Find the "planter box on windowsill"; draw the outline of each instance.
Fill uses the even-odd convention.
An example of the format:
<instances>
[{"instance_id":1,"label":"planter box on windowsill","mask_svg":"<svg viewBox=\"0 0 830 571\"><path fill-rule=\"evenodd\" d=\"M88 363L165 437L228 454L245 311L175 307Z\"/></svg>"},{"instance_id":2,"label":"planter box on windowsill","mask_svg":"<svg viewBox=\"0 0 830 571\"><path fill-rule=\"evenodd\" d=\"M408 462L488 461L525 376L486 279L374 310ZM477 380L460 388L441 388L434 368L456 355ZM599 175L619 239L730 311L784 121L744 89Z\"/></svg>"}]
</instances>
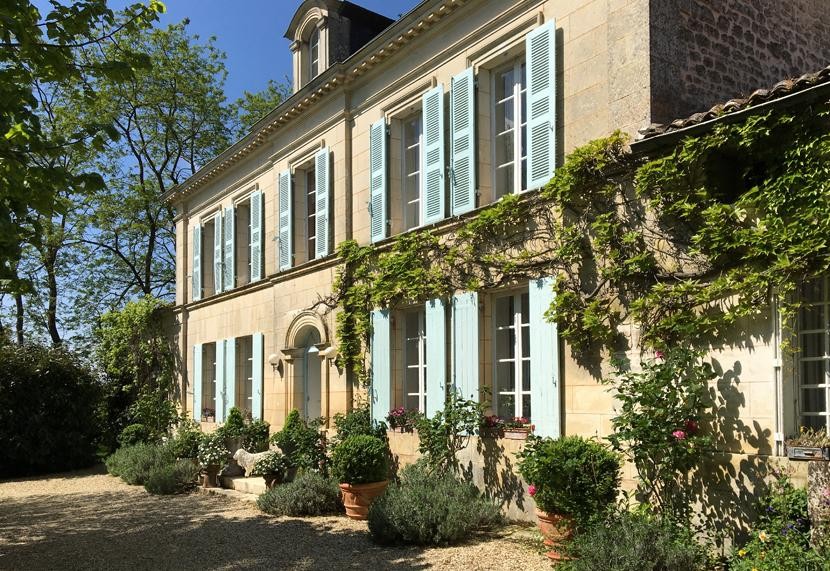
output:
<instances>
[{"instance_id":1,"label":"planter box on windowsill","mask_svg":"<svg viewBox=\"0 0 830 571\"><path fill-rule=\"evenodd\" d=\"M787 446L787 455L790 460L798 460L802 461L819 460L830 461L830 447L819 447L797 446Z\"/></svg>"},{"instance_id":2,"label":"planter box on windowsill","mask_svg":"<svg viewBox=\"0 0 830 571\"><path fill-rule=\"evenodd\" d=\"M503 438L507 439L516 440L526 440L531 432L531 428L505 428L503 431Z\"/></svg>"},{"instance_id":3,"label":"planter box on windowsill","mask_svg":"<svg viewBox=\"0 0 830 571\"><path fill-rule=\"evenodd\" d=\"M387 429L394 433L411 433L415 432L415 431L414 427L410 428L406 427L396 427L392 428Z\"/></svg>"}]
</instances>

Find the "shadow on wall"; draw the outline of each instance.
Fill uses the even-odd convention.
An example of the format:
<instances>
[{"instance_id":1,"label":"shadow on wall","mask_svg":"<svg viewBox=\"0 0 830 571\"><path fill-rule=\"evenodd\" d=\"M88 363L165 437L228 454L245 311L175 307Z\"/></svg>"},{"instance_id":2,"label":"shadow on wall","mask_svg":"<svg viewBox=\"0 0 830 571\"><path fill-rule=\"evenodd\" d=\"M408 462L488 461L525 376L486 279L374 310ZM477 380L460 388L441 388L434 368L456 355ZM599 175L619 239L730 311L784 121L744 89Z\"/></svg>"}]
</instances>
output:
<instances>
[{"instance_id":1,"label":"shadow on wall","mask_svg":"<svg viewBox=\"0 0 830 571\"><path fill-rule=\"evenodd\" d=\"M509 514L509 508L514 505L519 511L527 512L532 505L527 506L524 483L516 472L516 468L511 460L513 455L507 454L504 447L497 438L478 438L476 448L483 460L480 483L492 498L499 502L501 508Z\"/></svg>"}]
</instances>

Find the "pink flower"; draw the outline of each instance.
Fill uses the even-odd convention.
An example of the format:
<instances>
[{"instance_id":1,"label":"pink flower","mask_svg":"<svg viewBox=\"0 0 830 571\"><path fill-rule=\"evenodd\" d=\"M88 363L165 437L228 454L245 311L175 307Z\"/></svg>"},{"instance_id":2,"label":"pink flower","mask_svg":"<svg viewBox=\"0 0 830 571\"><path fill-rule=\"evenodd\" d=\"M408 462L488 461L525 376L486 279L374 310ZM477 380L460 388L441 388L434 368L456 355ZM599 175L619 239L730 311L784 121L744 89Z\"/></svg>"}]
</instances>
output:
<instances>
[{"instance_id":1,"label":"pink flower","mask_svg":"<svg viewBox=\"0 0 830 571\"><path fill-rule=\"evenodd\" d=\"M528 493L531 497L535 495L537 490L535 486L535 485L529 485L528 488Z\"/></svg>"},{"instance_id":2,"label":"pink flower","mask_svg":"<svg viewBox=\"0 0 830 571\"><path fill-rule=\"evenodd\" d=\"M685 431L681 430L676 430L671 434L678 440L684 440L687 436Z\"/></svg>"},{"instance_id":3,"label":"pink flower","mask_svg":"<svg viewBox=\"0 0 830 571\"><path fill-rule=\"evenodd\" d=\"M660 360L664 359L665 356L663 351L659 350L655 351L655 358Z\"/></svg>"},{"instance_id":4,"label":"pink flower","mask_svg":"<svg viewBox=\"0 0 830 571\"><path fill-rule=\"evenodd\" d=\"M685 423L685 429L687 433L693 435L698 431L699 427L697 421L693 420L687 420Z\"/></svg>"}]
</instances>

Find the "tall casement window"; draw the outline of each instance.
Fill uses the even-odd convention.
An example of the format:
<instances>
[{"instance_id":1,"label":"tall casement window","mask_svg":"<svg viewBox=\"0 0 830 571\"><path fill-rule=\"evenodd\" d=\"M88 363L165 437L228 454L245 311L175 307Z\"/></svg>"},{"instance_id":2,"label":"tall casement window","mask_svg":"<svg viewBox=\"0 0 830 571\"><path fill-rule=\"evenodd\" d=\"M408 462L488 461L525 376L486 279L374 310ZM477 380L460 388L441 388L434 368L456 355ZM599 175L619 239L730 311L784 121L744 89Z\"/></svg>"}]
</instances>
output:
<instances>
[{"instance_id":1,"label":"tall casement window","mask_svg":"<svg viewBox=\"0 0 830 571\"><path fill-rule=\"evenodd\" d=\"M799 425L805 427L824 430L830 434L830 313L830 285L828 276L805 283L802 287L802 306L799 313L798 334L799 351L798 362L798 385Z\"/></svg>"},{"instance_id":2,"label":"tall casement window","mask_svg":"<svg viewBox=\"0 0 830 571\"><path fill-rule=\"evenodd\" d=\"M408 310L403 313L404 330L404 367L403 400L405 408L417 410L424 412L426 408L426 380L427 376L426 355L426 329L424 308Z\"/></svg>"},{"instance_id":3,"label":"tall casement window","mask_svg":"<svg viewBox=\"0 0 830 571\"><path fill-rule=\"evenodd\" d=\"M409 230L420 225L421 200L420 201L421 178L422 121L422 115L420 110L401 120L402 132L401 166L402 206L403 210L402 215L404 230Z\"/></svg>"},{"instance_id":4,"label":"tall casement window","mask_svg":"<svg viewBox=\"0 0 830 571\"><path fill-rule=\"evenodd\" d=\"M206 343L202 345L202 365L201 369L202 375L201 383L202 395L199 411L194 411L201 415L202 421L207 421L212 417L215 422L217 386L216 361L216 343Z\"/></svg>"},{"instance_id":5,"label":"tall casement window","mask_svg":"<svg viewBox=\"0 0 830 571\"><path fill-rule=\"evenodd\" d=\"M312 164L303 174L305 193L305 238L307 246L307 259L314 259L316 248L317 207L316 177L314 167Z\"/></svg>"},{"instance_id":6,"label":"tall casement window","mask_svg":"<svg viewBox=\"0 0 830 571\"><path fill-rule=\"evenodd\" d=\"M493 107L492 111L494 143L494 181L496 198L526 189L527 185L526 167L527 161L526 65L523 57L493 72Z\"/></svg>"},{"instance_id":7,"label":"tall casement window","mask_svg":"<svg viewBox=\"0 0 830 571\"><path fill-rule=\"evenodd\" d=\"M211 416L215 422L224 422L230 409L235 406L239 408L252 418L262 418L263 408L264 340L263 333L255 333L249 336L219 340L209 343L198 344L194 346L192 371L193 405L193 419L205 421Z\"/></svg>"},{"instance_id":8,"label":"tall casement window","mask_svg":"<svg viewBox=\"0 0 830 571\"><path fill-rule=\"evenodd\" d=\"M494 305L494 387L495 407L498 415L504 417L522 417L531 418L531 372L529 301L529 293L515 293L495 298Z\"/></svg>"},{"instance_id":9,"label":"tall casement window","mask_svg":"<svg viewBox=\"0 0 830 571\"><path fill-rule=\"evenodd\" d=\"M319 29L315 27L311 33L309 40L309 44L308 48L309 52L309 64L308 77L309 81L318 75L320 66L319 64L320 60Z\"/></svg>"},{"instance_id":10,"label":"tall casement window","mask_svg":"<svg viewBox=\"0 0 830 571\"><path fill-rule=\"evenodd\" d=\"M236 373L235 371L236 382L235 387L236 391L235 400L236 406L246 414L246 416L251 417L253 413L253 341L252 336L247 336L236 338L236 349L235 353L236 361Z\"/></svg>"}]
</instances>

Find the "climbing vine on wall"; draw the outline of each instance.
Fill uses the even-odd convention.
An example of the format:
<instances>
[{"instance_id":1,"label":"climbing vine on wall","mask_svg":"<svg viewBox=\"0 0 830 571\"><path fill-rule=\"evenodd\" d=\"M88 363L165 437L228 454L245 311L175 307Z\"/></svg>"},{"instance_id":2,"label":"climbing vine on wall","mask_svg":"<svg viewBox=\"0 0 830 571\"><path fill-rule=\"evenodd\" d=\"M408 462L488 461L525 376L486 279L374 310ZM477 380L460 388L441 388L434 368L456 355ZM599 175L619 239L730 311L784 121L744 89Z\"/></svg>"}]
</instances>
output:
<instances>
[{"instance_id":1,"label":"climbing vine on wall","mask_svg":"<svg viewBox=\"0 0 830 571\"><path fill-rule=\"evenodd\" d=\"M454 222L439 234L432 228L402 234L388 244L362 247L350 240L338 247L343 262L332 293L324 302L330 308L338 307L337 333L342 364L365 380L364 352L370 333L370 310L450 296L454 291L488 289L555 274L556 297L547 313L576 354L619 349L624 341L617 332L624 322L640 326L640 348L660 348L723 342L742 318L750 318L767 309L771 294L778 294L783 315L792 315L797 305L792 296L800 280L825 273L830 265L830 124L826 105L753 115L740 122L722 123L699 137L686 139L652 157L630 154L625 136L618 132L574 150L542 191L505 197L471 217Z\"/></svg>"}]
</instances>

